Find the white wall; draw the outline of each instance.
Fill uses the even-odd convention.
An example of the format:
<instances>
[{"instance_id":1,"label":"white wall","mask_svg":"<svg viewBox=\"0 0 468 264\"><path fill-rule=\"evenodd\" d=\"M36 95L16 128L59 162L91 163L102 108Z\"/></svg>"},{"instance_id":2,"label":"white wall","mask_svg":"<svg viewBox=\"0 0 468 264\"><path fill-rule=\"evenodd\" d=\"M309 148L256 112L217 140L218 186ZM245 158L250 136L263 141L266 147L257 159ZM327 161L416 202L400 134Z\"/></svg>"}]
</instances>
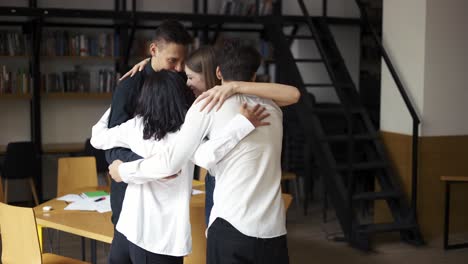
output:
<instances>
[{"instance_id":1,"label":"white wall","mask_svg":"<svg viewBox=\"0 0 468 264\"><path fill-rule=\"evenodd\" d=\"M468 10L468 1L464 0L447 0L443 1L435 0L428 0L427 11L427 21L426 42L425 81L424 102L423 135L427 136L450 135L468 135L468 124L466 117L468 106L467 102L468 98L468 54L467 50L468 46L468 32L466 26L468 23L468 17L466 13Z\"/></svg>"},{"instance_id":2,"label":"white wall","mask_svg":"<svg viewBox=\"0 0 468 264\"><path fill-rule=\"evenodd\" d=\"M468 79L466 72L468 64L466 47L468 47L468 33L466 26L468 19L465 14L468 9L468 2L461 0L440 1L436 0L416 0L412 1L396 0L384 0L383 35L383 42L422 120L421 131L421 136L464 135L468 134L468 123L464 121L467 108L468 91L467 87ZM381 124L381 130L406 134L412 134L412 121L406 108L386 67L382 66Z\"/></svg>"},{"instance_id":3,"label":"white wall","mask_svg":"<svg viewBox=\"0 0 468 264\"><path fill-rule=\"evenodd\" d=\"M383 44L387 51L399 75L404 86L407 87L409 96L415 104L418 113L423 113L423 106L425 50L426 14L426 0L415 0L411 1L401 0L383 0ZM381 130L386 131L407 134L412 134L412 119L398 91L396 86L387 69L384 62L382 62L381 115Z\"/></svg>"}]
</instances>

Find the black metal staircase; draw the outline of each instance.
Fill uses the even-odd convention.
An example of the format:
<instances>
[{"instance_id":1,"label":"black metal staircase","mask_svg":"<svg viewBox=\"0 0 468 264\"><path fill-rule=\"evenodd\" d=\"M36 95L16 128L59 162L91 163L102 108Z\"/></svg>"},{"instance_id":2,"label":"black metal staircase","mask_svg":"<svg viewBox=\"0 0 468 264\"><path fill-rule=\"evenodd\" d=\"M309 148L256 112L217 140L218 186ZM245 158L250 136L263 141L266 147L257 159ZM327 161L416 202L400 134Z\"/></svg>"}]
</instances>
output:
<instances>
[{"instance_id":1,"label":"black metal staircase","mask_svg":"<svg viewBox=\"0 0 468 264\"><path fill-rule=\"evenodd\" d=\"M310 18L304 4L300 1L301 8L307 19L307 27L311 36L300 35L302 39L313 39L321 55L321 59L295 59L290 49L291 40L297 31L297 27L287 38L281 23L265 25L266 34L274 46L278 77L278 81L290 84L300 88L302 95L300 102L291 108L299 121L305 137L305 148L311 148L325 185L346 239L352 246L369 251L371 234L385 232L400 232L402 239L410 243L421 244L422 239L414 212L410 207L398 180L391 167L382 142L366 110L362 105L359 94L345 64L325 17ZM297 64L298 63L324 63L332 83L326 84L304 83ZM386 201L394 220L387 223L374 224L362 208L371 208L376 200ZM337 104L324 104L315 101L314 96L307 92L306 87L319 86L334 90L339 100ZM310 165L306 165L305 174L311 173ZM339 124L334 126L329 123ZM379 188L374 188L376 183Z\"/></svg>"}]
</instances>

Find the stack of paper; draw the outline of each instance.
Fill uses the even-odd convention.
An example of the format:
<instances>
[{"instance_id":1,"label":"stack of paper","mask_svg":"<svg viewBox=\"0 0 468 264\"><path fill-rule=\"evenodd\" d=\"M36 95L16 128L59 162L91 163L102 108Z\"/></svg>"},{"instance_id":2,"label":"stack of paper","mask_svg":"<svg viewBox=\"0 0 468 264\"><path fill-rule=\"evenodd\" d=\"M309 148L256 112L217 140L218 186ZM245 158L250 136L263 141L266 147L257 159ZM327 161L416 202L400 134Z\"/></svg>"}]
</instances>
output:
<instances>
[{"instance_id":1,"label":"stack of paper","mask_svg":"<svg viewBox=\"0 0 468 264\"><path fill-rule=\"evenodd\" d=\"M57 200L62 200L71 203L65 207L64 210L74 210L93 211L97 211L101 213L107 212L111 211L110 202L110 197L107 193L102 191L96 192L86 192L80 195L74 194L68 194L64 196L57 198Z\"/></svg>"}]
</instances>

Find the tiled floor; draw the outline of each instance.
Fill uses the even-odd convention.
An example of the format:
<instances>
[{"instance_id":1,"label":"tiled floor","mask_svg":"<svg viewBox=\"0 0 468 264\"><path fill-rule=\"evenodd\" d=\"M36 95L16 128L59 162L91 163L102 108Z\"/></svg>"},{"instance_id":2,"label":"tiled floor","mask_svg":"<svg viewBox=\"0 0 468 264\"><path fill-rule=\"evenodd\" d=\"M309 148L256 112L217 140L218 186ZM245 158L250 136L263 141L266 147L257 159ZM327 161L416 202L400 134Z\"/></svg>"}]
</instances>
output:
<instances>
[{"instance_id":1,"label":"tiled floor","mask_svg":"<svg viewBox=\"0 0 468 264\"><path fill-rule=\"evenodd\" d=\"M320 208L318 204L312 204L307 217L297 213L296 209L293 204L288 213L288 238L290 259L290 263L295 264L324 263L350 264L354 263L364 264L411 263L438 264L453 263L468 264L468 248L464 249L443 251L441 241L430 241L426 246L420 247L416 247L399 242L398 237L381 239L373 244L375 245L375 251L368 253L364 253L350 247L345 243L332 241L333 235L340 232L336 220L331 219L326 224L322 223ZM45 250L76 258L80 258L81 254L81 245L80 238L61 232L59 236L55 230L49 230L44 233ZM109 249L109 245L102 243L98 243L98 263L106 263L106 258ZM329 218L333 218L331 213ZM89 256L89 249L87 253Z\"/></svg>"}]
</instances>

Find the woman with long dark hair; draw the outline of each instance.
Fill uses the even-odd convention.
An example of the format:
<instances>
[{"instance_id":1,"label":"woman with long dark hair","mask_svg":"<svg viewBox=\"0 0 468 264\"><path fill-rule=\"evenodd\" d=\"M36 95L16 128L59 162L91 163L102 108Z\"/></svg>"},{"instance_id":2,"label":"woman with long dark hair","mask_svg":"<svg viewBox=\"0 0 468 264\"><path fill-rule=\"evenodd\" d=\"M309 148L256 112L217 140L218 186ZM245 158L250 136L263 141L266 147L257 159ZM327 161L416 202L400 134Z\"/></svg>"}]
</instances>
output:
<instances>
[{"instance_id":1,"label":"woman with long dark hair","mask_svg":"<svg viewBox=\"0 0 468 264\"><path fill-rule=\"evenodd\" d=\"M143 257L151 263L183 263L183 257L191 252L191 235L189 217L189 202L191 194L191 187L194 164L189 161L178 174L169 178L156 179L152 178L140 178L136 179L131 176L123 179L128 184L119 220L115 228L118 233L114 237L120 245L127 243L130 254L131 262L138 263ZM147 77L143 85L135 117L120 125L109 129L107 125L110 108L92 129L91 145L99 149L108 149L116 147L130 148L133 152L143 157L149 157L157 150L163 149L167 144L174 143L175 136L183 124L185 116L193 101L194 97L179 74L170 71L162 70ZM208 167L223 158L240 140L251 132L257 126L268 125L261 121L268 116L261 107L257 106L250 110L244 104L240 111L243 115L238 115L227 125L223 135L205 142L194 154L193 160L198 164Z\"/></svg>"}]
</instances>

